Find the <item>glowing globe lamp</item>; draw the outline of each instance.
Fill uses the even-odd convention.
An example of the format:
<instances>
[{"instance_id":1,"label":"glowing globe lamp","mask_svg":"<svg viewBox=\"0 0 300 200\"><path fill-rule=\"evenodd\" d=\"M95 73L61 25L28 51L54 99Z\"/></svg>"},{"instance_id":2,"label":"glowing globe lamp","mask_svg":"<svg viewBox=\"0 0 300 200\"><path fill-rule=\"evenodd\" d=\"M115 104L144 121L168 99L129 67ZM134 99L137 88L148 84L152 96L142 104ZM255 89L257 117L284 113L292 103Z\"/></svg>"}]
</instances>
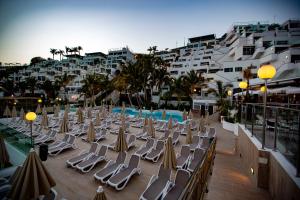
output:
<instances>
[{"instance_id":1,"label":"glowing globe lamp","mask_svg":"<svg viewBox=\"0 0 300 200\"><path fill-rule=\"evenodd\" d=\"M242 81L242 82L239 83L239 87L242 89L246 89L248 85L247 82Z\"/></svg>"},{"instance_id":2,"label":"glowing globe lamp","mask_svg":"<svg viewBox=\"0 0 300 200\"><path fill-rule=\"evenodd\" d=\"M262 86L260 89L260 91L263 93L267 91L265 90L267 90L265 86Z\"/></svg>"},{"instance_id":3,"label":"glowing globe lamp","mask_svg":"<svg viewBox=\"0 0 300 200\"><path fill-rule=\"evenodd\" d=\"M36 118L36 114L33 112L28 112L25 117L26 119L26 120L30 121L34 121Z\"/></svg>"},{"instance_id":4,"label":"glowing globe lamp","mask_svg":"<svg viewBox=\"0 0 300 200\"><path fill-rule=\"evenodd\" d=\"M275 76L276 72L276 68L272 65L264 65L260 67L258 71L258 77L261 79L271 79Z\"/></svg>"},{"instance_id":5,"label":"glowing globe lamp","mask_svg":"<svg viewBox=\"0 0 300 200\"><path fill-rule=\"evenodd\" d=\"M232 90L228 90L227 93L228 96L232 96Z\"/></svg>"}]
</instances>

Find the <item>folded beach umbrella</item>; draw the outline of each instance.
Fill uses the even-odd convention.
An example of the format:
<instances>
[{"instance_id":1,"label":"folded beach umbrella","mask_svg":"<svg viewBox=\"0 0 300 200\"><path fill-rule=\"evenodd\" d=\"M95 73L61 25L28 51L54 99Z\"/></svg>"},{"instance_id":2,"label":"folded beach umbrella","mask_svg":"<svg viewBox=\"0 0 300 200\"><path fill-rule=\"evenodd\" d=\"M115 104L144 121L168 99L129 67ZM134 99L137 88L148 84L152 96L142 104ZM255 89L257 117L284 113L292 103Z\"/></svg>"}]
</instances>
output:
<instances>
[{"instance_id":1,"label":"folded beach umbrella","mask_svg":"<svg viewBox=\"0 0 300 200\"><path fill-rule=\"evenodd\" d=\"M193 143L192 142L192 133L191 128L189 123L187 126L187 128L186 143L189 144Z\"/></svg>"},{"instance_id":2,"label":"folded beach umbrella","mask_svg":"<svg viewBox=\"0 0 300 200\"><path fill-rule=\"evenodd\" d=\"M42 111L39 103L36 109L36 113L35 111L36 114L40 114Z\"/></svg>"},{"instance_id":3,"label":"folded beach umbrella","mask_svg":"<svg viewBox=\"0 0 300 200\"><path fill-rule=\"evenodd\" d=\"M49 173L38 156L37 155L34 150L31 150L26 159L20 171L16 176L12 184L11 190L8 196L11 199L38 199L42 195L49 195L50 189L56 185L54 180Z\"/></svg>"},{"instance_id":4,"label":"folded beach umbrella","mask_svg":"<svg viewBox=\"0 0 300 200\"><path fill-rule=\"evenodd\" d=\"M92 108L90 107L88 107L87 117L91 119L92 117Z\"/></svg>"},{"instance_id":5,"label":"folded beach umbrella","mask_svg":"<svg viewBox=\"0 0 300 200\"><path fill-rule=\"evenodd\" d=\"M46 107L43 108L42 117L41 126L44 128L48 128L48 119L47 112L45 108Z\"/></svg>"},{"instance_id":6,"label":"folded beach umbrella","mask_svg":"<svg viewBox=\"0 0 300 200\"><path fill-rule=\"evenodd\" d=\"M65 110L63 119L61 123L60 130L59 132L61 133L65 133L69 131L68 122L68 114Z\"/></svg>"},{"instance_id":7,"label":"folded beach umbrella","mask_svg":"<svg viewBox=\"0 0 300 200\"><path fill-rule=\"evenodd\" d=\"M5 143L3 138L1 136L0 138L0 169L5 167L8 163L9 165L9 155L6 149Z\"/></svg>"},{"instance_id":8,"label":"folded beach umbrella","mask_svg":"<svg viewBox=\"0 0 300 200\"><path fill-rule=\"evenodd\" d=\"M185 109L184 110L182 114L183 121L187 120L187 113Z\"/></svg>"},{"instance_id":9,"label":"folded beach umbrella","mask_svg":"<svg viewBox=\"0 0 300 200\"><path fill-rule=\"evenodd\" d=\"M165 120L166 118L166 113L165 108L162 113L162 120Z\"/></svg>"},{"instance_id":10,"label":"folded beach umbrella","mask_svg":"<svg viewBox=\"0 0 300 200\"><path fill-rule=\"evenodd\" d=\"M124 152L128 150L127 142L126 141L123 128L121 127L120 126L119 131L117 141L115 148L116 151L119 152Z\"/></svg>"},{"instance_id":11,"label":"folded beach umbrella","mask_svg":"<svg viewBox=\"0 0 300 200\"><path fill-rule=\"evenodd\" d=\"M193 119L193 114L191 109L189 112L189 119Z\"/></svg>"},{"instance_id":12,"label":"folded beach umbrella","mask_svg":"<svg viewBox=\"0 0 300 200\"><path fill-rule=\"evenodd\" d=\"M175 153L172 142L172 138L170 137L168 137L166 144L165 142L165 146L164 153L162 163L163 163L163 167L165 168L176 169L176 165L177 166Z\"/></svg>"},{"instance_id":13,"label":"folded beach umbrella","mask_svg":"<svg viewBox=\"0 0 300 200\"><path fill-rule=\"evenodd\" d=\"M100 126L101 123L100 112L101 111L97 112L96 116L95 125L96 126Z\"/></svg>"},{"instance_id":14,"label":"folded beach umbrella","mask_svg":"<svg viewBox=\"0 0 300 200\"><path fill-rule=\"evenodd\" d=\"M155 130L153 125L153 121L151 117L148 122L148 131L147 132L150 137L155 138Z\"/></svg>"},{"instance_id":15,"label":"folded beach umbrella","mask_svg":"<svg viewBox=\"0 0 300 200\"><path fill-rule=\"evenodd\" d=\"M83 123L84 121L83 113L81 107L79 107L76 112L77 116L77 123Z\"/></svg>"},{"instance_id":16,"label":"folded beach umbrella","mask_svg":"<svg viewBox=\"0 0 300 200\"><path fill-rule=\"evenodd\" d=\"M171 130L173 128L172 117L170 117L168 121L168 129Z\"/></svg>"},{"instance_id":17,"label":"folded beach umbrella","mask_svg":"<svg viewBox=\"0 0 300 200\"><path fill-rule=\"evenodd\" d=\"M148 117L145 117L144 122L144 127L148 125Z\"/></svg>"},{"instance_id":18,"label":"folded beach umbrella","mask_svg":"<svg viewBox=\"0 0 300 200\"><path fill-rule=\"evenodd\" d=\"M126 131L126 126L125 122L126 118L124 114L122 114L121 117L121 125L124 131L125 129Z\"/></svg>"},{"instance_id":19,"label":"folded beach umbrella","mask_svg":"<svg viewBox=\"0 0 300 200\"><path fill-rule=\"evenodd\" d=\"M6 105L3 115L3 116L10 117L11 116L11 112L8 106L9 105Z\"/></svg>"},{"instance_id":20,"label":"folded beach umbrella","mask_svg":"<svg viewBox=\"0 0 300 200\"><path fill-rule=\"evenodd\" d=\"M102 186L99 186L97 190L97 192L93 200L107 200L107 198L106 197Z\"/></svg>"},{"instance_id":21,"label":"folded beach umbrella","mask_svg":"<svg viewBox=\"0 0 300 200\"><path fill-rule=\"evenodd\" d=\"M59 105L55 105L54 113L54 117L59 117L60 107Z\"/></svg>"},{"instance_id":22,"label":"folded beach umbrella","mask_svg":"<svg viewBox=\"0 0 300 200\"><path fill-rule=\"evenodd\" d=\"M25 118L25 113L23 107L22 107L19 114L20 119L24 120Z\"/></svg>"},{"instance_id":23,"label":"folded beach umbrella","mask_svg":"<svg viewBox=\"0 0 300 200\"><path fill-rule=\"evenodd\" d=\"M94 126L92 121L91 119L90 123L87 133L87 139L90 143L93 142L94 142L95 138L95 131Z\"/></svg>"},{"instance_id":24,"label":"folded beach umbrella","mask_svg":"<svg viewBox=\"0 0 300 200\"><path fill-rule=\"evenodd\" d=\"M202 133L206 132L205 131L205 121L204 117L200 117L199 124L199 131Z\"/></svg>"},{"instance_id":25,"label":"folded beach umbrella","mask_svg":"<svg viewBox=\"0 0 300 200\"><path fill-rule=\"evenodd\" d=\"M12 109L11 116L12 118L16 118L17 117L17 113L16 108L14 105Z\"/></svg>"}]
</instances>

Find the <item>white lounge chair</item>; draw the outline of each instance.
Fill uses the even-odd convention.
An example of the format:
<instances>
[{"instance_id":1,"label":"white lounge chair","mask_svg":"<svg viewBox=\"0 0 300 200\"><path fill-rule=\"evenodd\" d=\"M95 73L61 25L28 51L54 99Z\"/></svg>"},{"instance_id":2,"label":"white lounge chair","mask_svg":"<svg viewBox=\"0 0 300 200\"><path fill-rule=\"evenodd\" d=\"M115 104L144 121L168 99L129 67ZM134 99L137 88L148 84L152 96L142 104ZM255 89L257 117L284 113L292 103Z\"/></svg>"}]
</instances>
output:
<instances>
[{"instance_id":1,"label":"white lounge chair","mask_svg":"<svg viewBox=\"0 0 300 200\"><path fill-rule=\"evenodd\" d=\"M95 154L98 147L98 144L96 143L92 143L89 151L83 150L83 151L79 153L79 155L72 158L66 161L68 167L69 166L74 167L79 163L86 159L93 154Z\"/></svg>"}]
</instances>

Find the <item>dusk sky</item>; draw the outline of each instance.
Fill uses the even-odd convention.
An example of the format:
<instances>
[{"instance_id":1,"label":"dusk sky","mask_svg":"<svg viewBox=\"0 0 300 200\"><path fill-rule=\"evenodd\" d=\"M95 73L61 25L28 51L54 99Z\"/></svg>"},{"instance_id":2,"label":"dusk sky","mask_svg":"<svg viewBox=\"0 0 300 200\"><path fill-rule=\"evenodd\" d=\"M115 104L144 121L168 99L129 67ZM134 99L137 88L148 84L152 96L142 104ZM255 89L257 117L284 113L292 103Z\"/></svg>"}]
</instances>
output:
<instances>
[{"instance_id":1,"label":"dusk sky","mask_svg":"<svg viewBox=\"0 0 300 200\"><path fill-rule=\"evenodd\" d=\"M0 0L0 63L13 62L28 63L33 56L52 57L49 52L50 48L62 49L66 46L72 47L79 45L83 47L83 53L87 52L100 51L107 53L109 49L127 46L135 52L145 52L149 46L157 45L159 50L183 45L185 39L190 37L213 33L219 37L228 30L234 22L264 21L281 23L290 18L300 18L300 1L258 0L239 1L229 0L212 0L208 1L192 0L173 1L163 0L71 0Z\"/></svg>"}]
</instances>

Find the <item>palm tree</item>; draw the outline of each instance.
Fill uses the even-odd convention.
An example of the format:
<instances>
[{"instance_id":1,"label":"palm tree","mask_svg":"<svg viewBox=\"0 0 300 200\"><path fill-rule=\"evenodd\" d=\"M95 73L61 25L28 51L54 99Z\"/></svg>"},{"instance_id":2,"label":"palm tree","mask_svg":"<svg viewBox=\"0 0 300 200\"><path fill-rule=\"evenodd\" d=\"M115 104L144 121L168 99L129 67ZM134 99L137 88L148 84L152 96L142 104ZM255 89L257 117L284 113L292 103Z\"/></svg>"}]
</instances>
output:
<instances>
[{"instance_id":1,"label":"palm tree","mask_svg":"<svg viewBox=\"0 0 300 200\"><path fill-rule=\"evenodd\" d=\"M58 50L57 53L58 54L60 55L60 62L62 60L62 56L64 53L64 51L62 50Z\"/></svg>"},{"instance_id":2,"label":"palm tree","mask_svg":"<svg viewBox=\"0 0 300 200\"><path fill-rule=\"evenodd\" d=\"M80 56L80 51L84 49L80 46L79 47L78 45L77 50L79 53Z\"/></svg>"},{"instance_id":3,"label":"palm tree","mask_svg":"<svg viewBox=\"0 0 300 200\"><path fill-rule=\"evenodd\" d=\"M69 53L71 49L69 47L65 46L65 51L68 56L68 52Z\"/></svg>"},{"instance_id":4,"label":"palm tree","mask_svg":"<svg viewBox=\"0 0 300 200\"><path fill-rule=\"evenodd\" d=\"M51 47L50 52L53 56L53 60L54 60L54 56L57 52L57 49L52 49Z\"/></svg>"},{"instance_id":5,"label":"palm tree","mask_svg":"<svg viewBox=\"0 0 300 200\"><path fill-rule=\"evenodd\" d=\"M201 88L206 86L205 81L206 83L206 79L201 75L204 73L198 73L193 70L190 70L192 71L186 73L188 74L183 76L183 81L186 88L188 88L188 97L189 95L192 99L192 95L194 94L194 90L197 88ZM192 101L190 101L190 106L192 106Z\"/></svg>"},{"instance_id":6,"label":"palm tree","mask_svg":"<svg viewBox=\"0 0 300 200\"><path fill-rule=\"evenodd\" d=\"M18 87L20 91L22 97L23 96L24 96L27 86L26 83L27 82L21 81L19 82L18 83Z\"/></svg>"},{"instance_id":7,"label":"palm tree","mask_svg":"<svg viewBox=\"0 0 300 200\"><path fill-rule=\"evenodd\" d=\"M31 92L32 95L34 95L34 91L37 85L37 81L35 77L30 77L26 78L26 84Z\"/></svg>"},{"instance_id":8,"label":"palm tree","mask_svg":"<svg viewBox=\"0 0 300 200\"><path fill-rule=\"evenodd\" d=\"M71 52L75 54L78 52L78 47L73 47L72 49L71 47Z\"/></svg>"},{"instance_id":9,"label":"palm tree","mask_svg":"<svg viewBox=\"0 0 300 200\"><path fill-rule=\"evenodd\" d=\"M41 89L44 90L44 91L47 95L48 99L49 98L53 97L54 93L53 95L54 91L53 93L54 88L52 83L51 81L47 79L47 80L44 81L41 85Z\"/></svg>"},{"instance_id":10,"label":"palm tree","mask_svg":"<svg viewBox=\"0 0 300 200\"><path fill-rule=\"evenodd\" d=\"M66 87L70 82L71 81L75 78L75 77L71 75L67 75L67 73L64 73L64 75L59 77L56 81L59 83L60 87Z\"/></svg>"},{"instance_id":11,"label":"palm tree","mask_svg":"<svg viewBox=\"0 0 300 200\"><path fill-rule=\"evenodd\" d=\"M245 98L246 102L249 98L249 82L251 78L252 80L253 76L253 75L251 71L252 65L250 66L245 69L244 69L242 73L243 73L243 77L247 82L246 95L246 100Z\"/></svg>"},{"instance_id":12,"label":"palm tree","mask_svg":"<svg viewBox=\"0 0 300 200\"><path fill-rule=\"evenodd\" d=\"M89 74L91 75L87 75L87 77L83 80L82 81L83 84L82 89L84 92L85 96L92 98L94 98L95 94L100 92L101 90L105 90L103 89L108 85L105 85L106 81L107 81L107 77L101 74ZM91 99L93 100L92 105L95 105L95 99Z\"/></svg>"},{"instance_id":13,"label":"palm tree","mask_svg":"<svg viewBox=\"0 0 300 200\"><path fill-rule=\"evenodd\" d=\"M169 85L171 80L170 75L166 68L162 67L154 70L155 82L156 83L155 86L157 87L159 94L159 98L158 105L160 105L160 99L162 90L162 86L165 85Z\"/></svg>"},{"instance_id":14,"label":"palm tree","mask_svg":"<svg viewBox=\"0 0 300 200\"><path fill-rule=\"evenodd\" d=\"M223 85L223 82L221 81L216 81L217 87L216 89L210 88L208 91L208 93L213 93L218 99L216 105L218 106L218 110L219 110L221 116L227 116L228 114L229 101L227 99L226 101L227 93L228 89L232 87L232 84L229 84Z\"/></svg>"}]
</instances>

